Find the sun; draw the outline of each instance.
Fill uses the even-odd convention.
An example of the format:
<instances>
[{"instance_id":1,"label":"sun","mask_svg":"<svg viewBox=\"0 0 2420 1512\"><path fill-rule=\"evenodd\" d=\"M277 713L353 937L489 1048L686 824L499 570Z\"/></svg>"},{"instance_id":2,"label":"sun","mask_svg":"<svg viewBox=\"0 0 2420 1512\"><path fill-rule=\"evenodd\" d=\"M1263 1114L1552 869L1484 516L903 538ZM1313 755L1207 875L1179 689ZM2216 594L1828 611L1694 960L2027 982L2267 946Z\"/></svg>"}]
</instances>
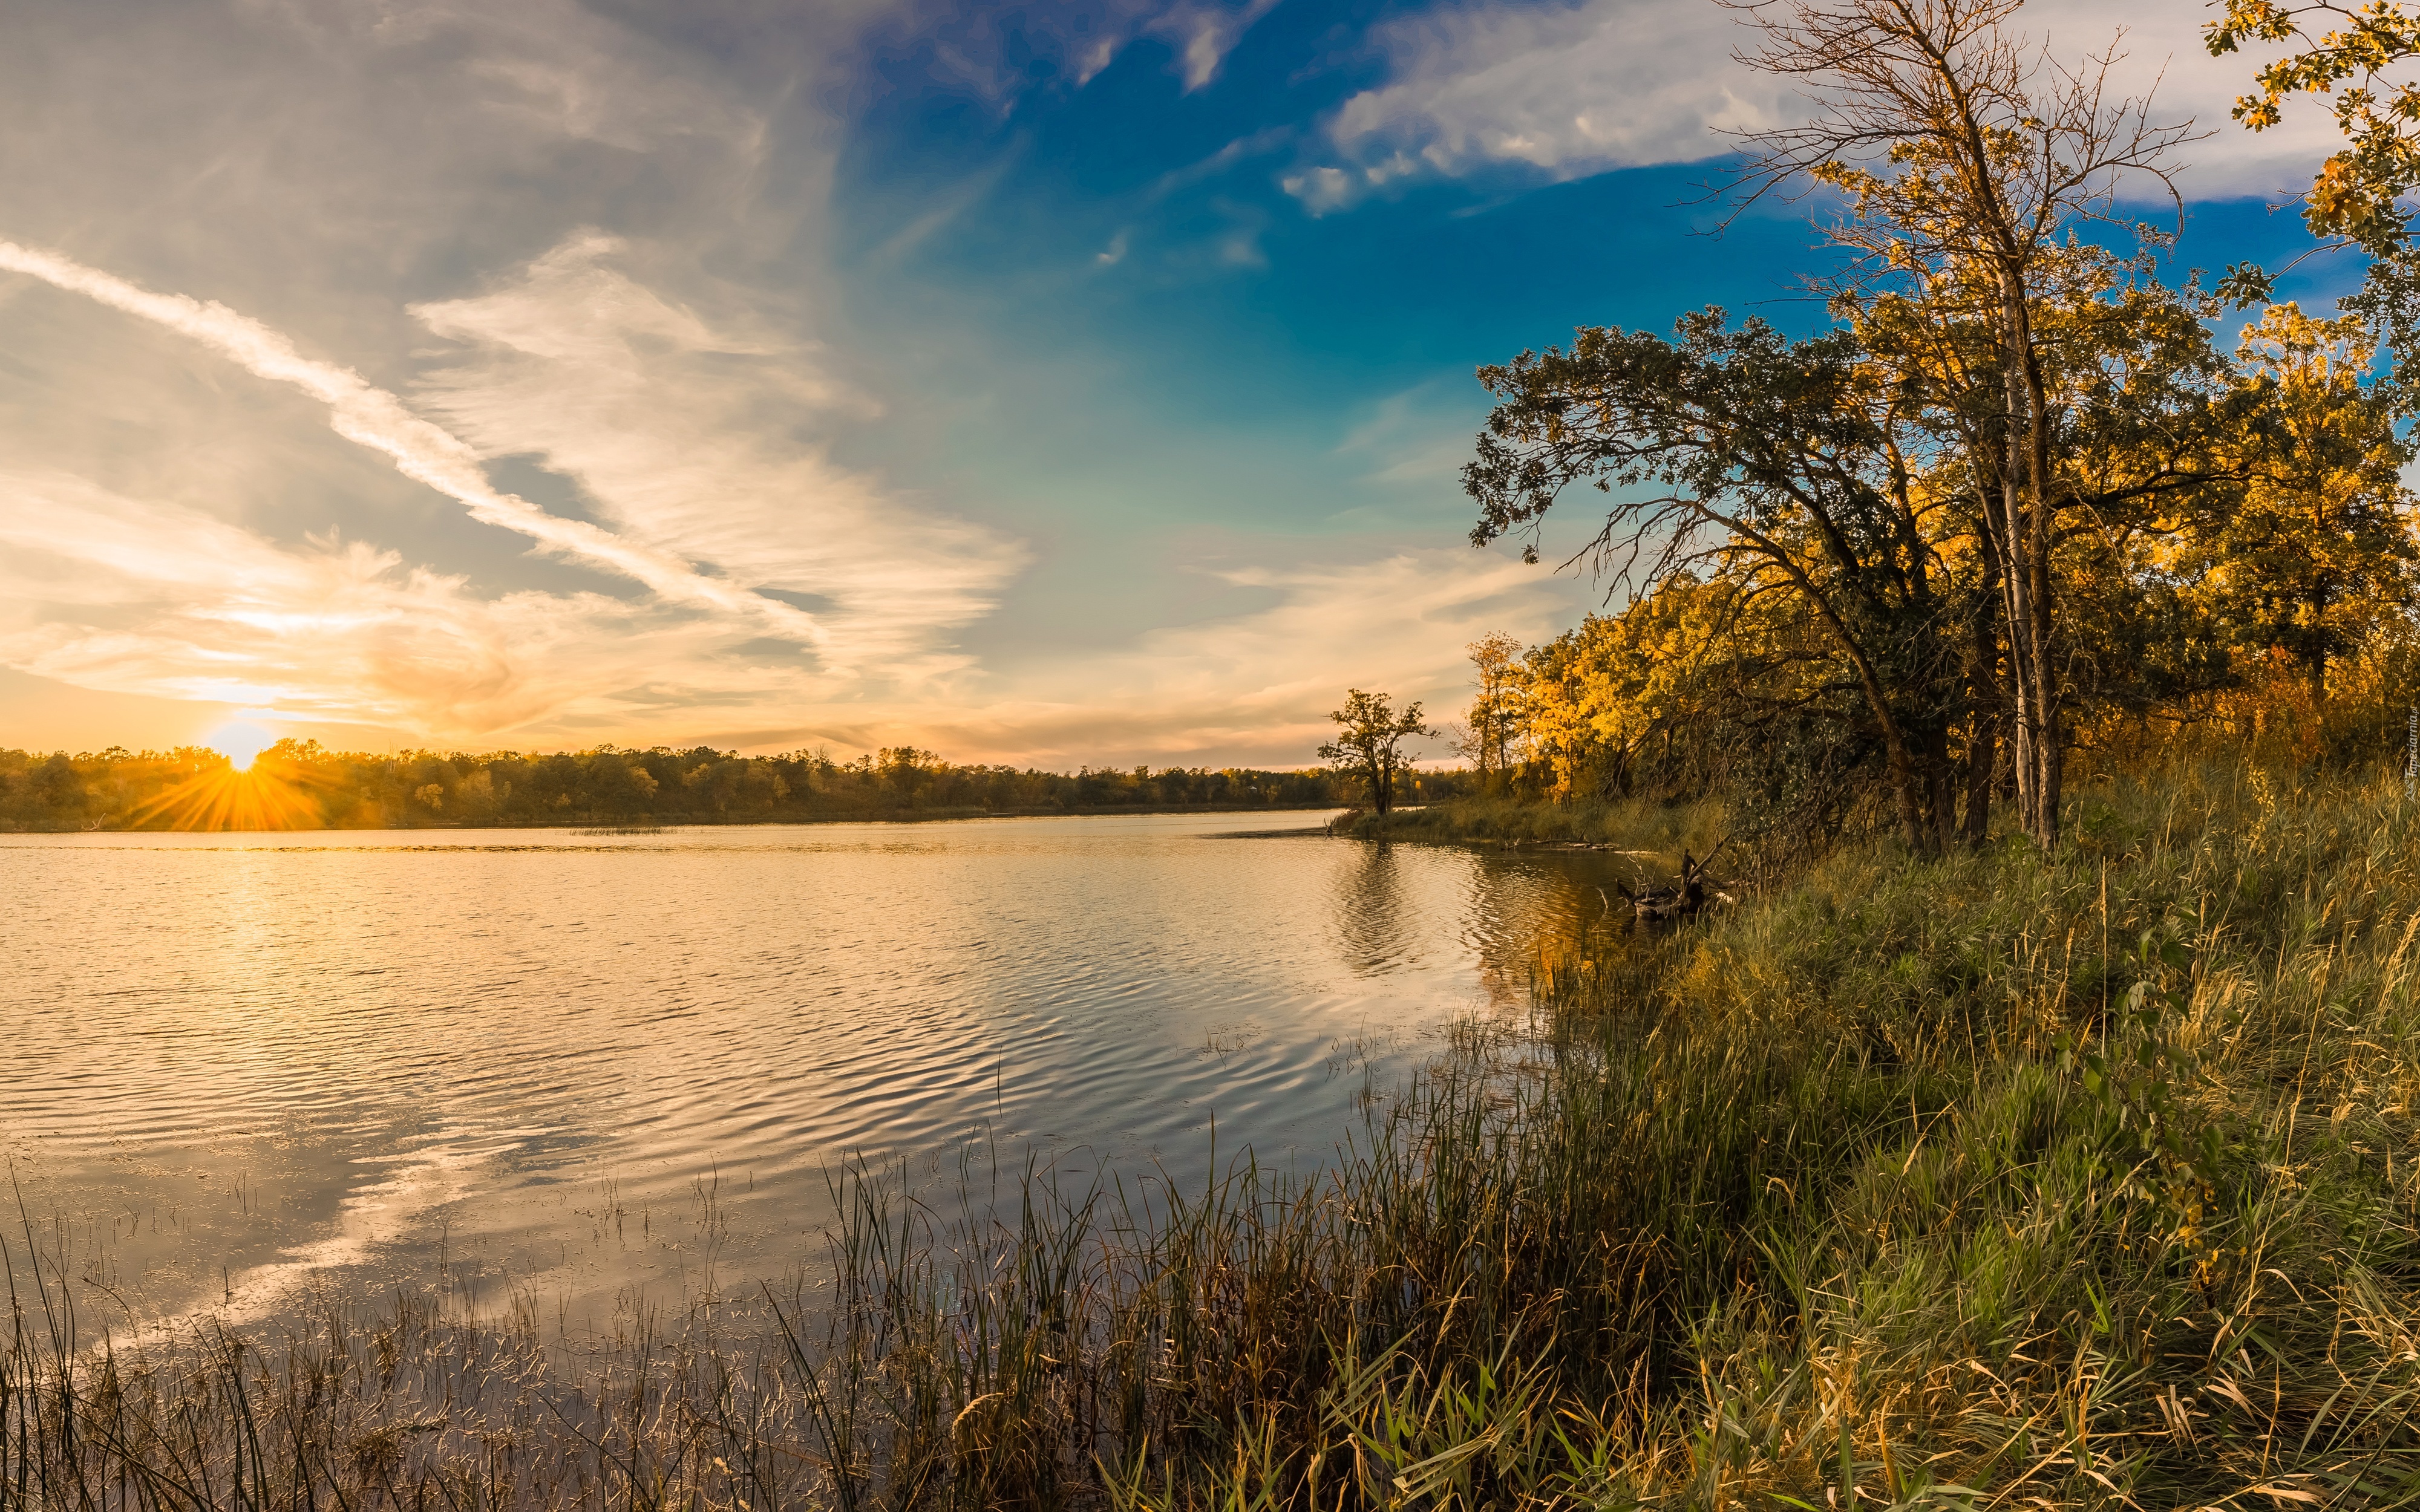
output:
<instances>
[{"instance_id":1,"label":"sun","mask_svg":"<svg viewBox=\"0 0 2420 1512\"><path fill-rule=\"evenodd\" d=\"M222 726L208 737L209 747L227 758L235 770L249 771L259 753L275 743L275 737L258 725L239 721Z\"/></svg>"},{"instance_id":2,"label":"sun","mask_svg":"<svg viewBox=\"0 0 2420 1512\"><path fill-rule=\"evenodd\" d=\"M318 798L333 790L332 777L307 761L295 761L267 730L248 722L233 720L208 735L209 748L226 760L227 765L204 763L192 775L134 810L131 822L139 828L160 825L178 830L280 830L318 827L325 822Z\"/></svg>"}]
</instances>

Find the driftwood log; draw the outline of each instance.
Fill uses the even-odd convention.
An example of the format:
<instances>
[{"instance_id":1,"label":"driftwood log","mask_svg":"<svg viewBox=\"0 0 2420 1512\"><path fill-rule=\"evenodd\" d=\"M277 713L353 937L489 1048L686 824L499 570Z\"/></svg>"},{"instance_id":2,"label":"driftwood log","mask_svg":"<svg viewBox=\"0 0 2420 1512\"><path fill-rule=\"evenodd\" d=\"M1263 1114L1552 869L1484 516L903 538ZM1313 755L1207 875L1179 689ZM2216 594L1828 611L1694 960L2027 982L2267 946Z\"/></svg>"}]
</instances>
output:
<instances>
[{"instance_id":1,"label":"driftwood log","mask_svg":"<svg viewBox=\"0 0 2420 1512\"><path fill-rule=\"evenodd\" d=\"M1710 884L1707 869L1728 842L1728 837L1701 860L1693 860L1686 849L1682 852L1680 872L1671 887L1647 883L1636 891L1625 887L1620 888L1641 923L1659 923L1694 916L1714 902L1731 902L1730 894L1719 883Z\"/></svg>"}]
</instances>

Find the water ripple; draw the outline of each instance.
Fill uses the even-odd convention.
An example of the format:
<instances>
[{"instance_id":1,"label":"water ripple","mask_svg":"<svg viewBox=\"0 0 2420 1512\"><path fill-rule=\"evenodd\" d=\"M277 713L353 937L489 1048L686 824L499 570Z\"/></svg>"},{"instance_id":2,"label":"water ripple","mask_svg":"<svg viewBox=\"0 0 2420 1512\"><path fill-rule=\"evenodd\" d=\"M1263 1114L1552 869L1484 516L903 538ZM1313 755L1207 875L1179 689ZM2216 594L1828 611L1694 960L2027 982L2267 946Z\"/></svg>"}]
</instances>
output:
<instances>
[{"instance_id":1,"label":"water ripple","mask_svg":"<svg viewBox=\"0 0 2420 1512\"><path fill-rule=\"evenodd\" d=\"M1010 1156L1030 1145L1070 1165L1159 1163L1183 1180L1205 1175L1214 1119L1220 1152L1251 1145L1272 1163L1314 1163L1357 1126L1363 1086L1391 1087L1434 1050L1435 1031L1455 1013L1498 1011L1537 931L1570 927L1601 907L1607 861L1295 839L1214 840L1218 831L1267 828L1266 815L698 830L627 838L535 831L398 835L0 837L0 874L15 911L0 944L0 1011L14 1058L0 1085L0 1138L54 1238L81 1247L83 1271L140 1309L271 1311L310 1277L364 1286L428 1279L438 1257L489 1269L577 1311L666 1278L775 1276L803 1257L829 1211L828 1172L852 1157L938 1173L970 1136Z\"/></svg>"}]
</instances>

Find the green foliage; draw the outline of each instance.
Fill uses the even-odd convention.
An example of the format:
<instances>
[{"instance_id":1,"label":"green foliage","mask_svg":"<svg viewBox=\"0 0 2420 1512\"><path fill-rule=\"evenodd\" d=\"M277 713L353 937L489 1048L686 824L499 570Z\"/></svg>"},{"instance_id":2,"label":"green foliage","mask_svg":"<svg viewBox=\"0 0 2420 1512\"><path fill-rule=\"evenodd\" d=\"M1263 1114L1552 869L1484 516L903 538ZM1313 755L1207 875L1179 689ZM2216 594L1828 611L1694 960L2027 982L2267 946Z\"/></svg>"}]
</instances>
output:
<instances>
[{"instance_id":1,"label":"green foliage","mask_svg":"<svg viewBox=\"0 0 2420 1512\"><path fill-rule=\"evenodd\" d=\"M2274 0L2224 0L2222 18L2205 26L2205 41L2212 55L2234 54L2246 44L2293 43L2295 49L2257 69L2255 91L2237 100L2233 117L2257 132L2280 124L2287 99L2297 94L2328 95L2346 145L2325 162L2308 197L2305 217L2317 236L2347 238L2373 253L2390 255L2400 249L2410 219L2397 202L2420 182L2420 86L2390 77L2392 69L2420 54L2420 18L2390 0L2356 7L2332 3L2295 5Z\"/></svg>"},{"instance_id":2,"label":"green foliage","mask_svg":"<svg viewBox=\"0 0 2420 1512\"><path fill-rule=\"evenodd\" d=\"M2249 671L2273 656L2284 671L2301 675L2318 702L2330 696L2329 670L2393 631L2411 599L2420 550L2414 547L2401 471L2413 455L2411 443L2397 433L2388 398L2365 383L2376 349L2371 335L2352 316L2316 320L2290 303L2272 306L2241 335L2239 360L2247 389L2262 399L2256 419L2235 444L2245 484L2208 517L2186 520L2150 563L2182 581L2186 602L2203 611L2209 631Z\"/></svg>"},{"instance_id":3,"label":"green foliage","mask_svg":"<svg viewBox=\"0 0 2420 1512\"><path fill-rule=\"evenodd\" d=\"M1582 797L1564 804L1526 801L1515 795L1491 795L1452 798L1419 809L1390 813L1383 822L1366 814L1337 824L1337 832L1359 838L1503 844L1511 846L1577 844L1648 852L1674 857L1683 847L1702 856L1721 841L1730 824L1727 805L1711 799L1668 803L1651 798L1604 799Z\"/></svg>"},{"instance_id":4,"label":"green foliage","mask_svg":"<svg viewBox=\"0 0 2420 1512\"><path fill-rule=\"evenodd\" d=\"M2234 117L2257 132L2277 126L2294 96L2325 96L2344 144L2324 162L2304 198L2305 223L2325 246L2359 248L2366 259L2362 287L2341 305L2381 339L2395 360L2372 386L2398 417L2420 412L2420 385L2413 359L2420 351L2420 248L2412 236L2411 198L2420 188L2420 85L2410 76L2420 53L2420 15L2397 0L2353 5L2338 3L2294 4L2285 0L2223 0L2221 18L2205 26L2205 42L2214 56L2285 44L2284 53L2256 71L2253 91L2236 100ZM2266 270L2248 264L2231 270L2222 290L2242 303L2265 302L2275 281Z\"/></svg>"},{"instance_id":5,"label":"green foliage","mask_svg":"<svg viewBox=\"0 0 2420 1512\"><path fill-rule=\"evenodd\" d=\"M1383 818L1391 810L1410 769L1410 760L1402 748L1406 740L1435 734L1423 722L1421 705L1416 701L1399 712L1393 708L1388 695L1351 688L1344 705L1328 716L1339 728L1335 738L1320 747L1317 753L1339 775L1357 783L1371 808Z\"/></svg>"},{"instance_id":6,"label":"green foliage","mask_svg":"<svg viewBox=\"0 0 2420 1512\"><path fill-rule=\"evenodd\" d=\"M1927 394L1920 343L1885 301L1819 342L1791 344L1755 323L1730 331L1714 311L1683 320L1669 342L1642 332L1583 331L1571 351L1531 355L1482 374L1503 397L1465 481L1483 508L1479 535L1534 529L1566 485L1590 477L1620 491L1598 543L1636 546L1642 589L1629 603L1528 651L1511 695L1482 701L1517 709L1525 790L1558 799L1719 795L1758 829L1820 839L1869 816L1869 795L1891 795L1911 844L1984 838L1994 787L2006 779L2010 665L1992 587L2003 568L1953 392ZM2338 702L2357 723L2384 687L2372 665L2407 642L2417 550L2400 470L2411 454L2384 398L2364 386L2370 339L2353 320L2316 320L2282 304L2246 329L2232 370L2211 349L2190 301L2114 283L2037 314L2066 398L2054 440L2063 499L2093 523L2064 532L2044 570L2060 601L2060 740L2100 745L2121 721L2262 723L2280 702L2315 728Z\"/></svg>"},{"instance_id":7,"label":"green foliage","mask_svg":"<svg viewBox=\"0 0 2420 1512\"><path fill-rule=\"evenodd\" d=\"M2285 94L2349 84L2337 110L2352 143L2313 193L2314 225L2356 234L2375 255L2366 290L2333 321L2271 305L2229 363L2211 338L2222 305L2197 274L2166 276L2173 234L2133 222L2119 196L2163 182L2187 131L2109 91L2107 53L2063 64L2018 38L2014 0L1780 0L1742 9L1762 37L1743 60L1798 87L1807 107L1795 122L1760 134L1738 186L1745 199L1822 184L1841 198L1818 233L1838 260L1814 277L1835 323L1805 340L1710 309L1682 317L1670 334L1582 327L1570 344L1479 370L1497 402L1464 475L1479 546L1517 534L1535 562L1544 518L1584 483L1607 497L1575 553L1632 591L1627 606L1530 653L1517 707L1538 786L1557 797L1720 794L1764 826L1832 834L1881 793L1912 849L1986 840L1993 805L2009 800L2038 846L2055 848L2070 751L2105 742L2115 723L2269 717L2230 694L2304 704L2308 724L2391 643L2409 639L2415 561L2397 416L2414 409L2408 377L2369 374L2381 332L2408 353L2420 331L2420 270L2398 199L2420 187L2415 85L2382 91L2381 71L2420 54L2420 23L2402 7L2230 1L2211 45L2299 39L2239 115L2270 125ZM2266 275L2239 267L2223 287L2267 301ZM2319 38L2301 29L2320 15L2344 23Z\"/></svg>"},{"instance_id":8,"label":"green foliage","mask_svg":"<svg viewBox=\"0 0 2420 1512\"><path fill-rule=\"evenodd\" d=\"M2185 992L2164 985L2172 975L2184 973L2191 963L2185 948L2161 929L2144 933L2129 964L2135 979L2095 1033L2078 1028L2062 1032L2055 1041L2059 1067L2078 1088L2100 1149L2095 1175L2146 1204L2157 1234L2171 1243L2190 1243L2202 1232L2208 1205L2225 1173L2226 1150L2218 1123L2199 1120L2187 1098L2200 1071L2197 1057L2171 1032L2191 1006ZM2109 985L2108 964L2104 959L2099 973L2104 995Z\"/></svg>"}]
</instances>

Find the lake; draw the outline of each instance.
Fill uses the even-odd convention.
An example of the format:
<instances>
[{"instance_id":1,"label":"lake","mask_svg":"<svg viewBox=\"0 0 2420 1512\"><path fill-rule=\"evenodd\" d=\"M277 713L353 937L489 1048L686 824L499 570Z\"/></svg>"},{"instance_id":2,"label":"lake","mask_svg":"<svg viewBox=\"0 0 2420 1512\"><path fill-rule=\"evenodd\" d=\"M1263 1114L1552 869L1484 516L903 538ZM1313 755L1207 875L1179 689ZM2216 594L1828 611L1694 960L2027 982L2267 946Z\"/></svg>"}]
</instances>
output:
<instances>
[{"instance_id":1,"label":"lake","mask_svg":"<svg viewBox=\"0 0 2420 1512\"><path fill-rule=\"evenodd\" d=\"M1435 1056L1457 1017L1520 1014L1534 940L1601 912L1618 858L1252 835L1327 816L1264 813L702 828L649 834L485 830L286 834L0 836L9 918L0 940L0 1135L35 1241L80 1278L80 1304L95 1323L215 1311L239 1320L276 1316L318 1286L353 1295L450 1277L481 1304L518 1294L568 1326L601 1326L611 1311L778 1276L818 1259L834 1166L858 1157L919 1184L1052 1162L1078 1184L1100 1172L1196 1182L1248 1146L1263 1165L1311 1170L1361 1126L1362 1109Z\"/></svg>"}]
</instances>

